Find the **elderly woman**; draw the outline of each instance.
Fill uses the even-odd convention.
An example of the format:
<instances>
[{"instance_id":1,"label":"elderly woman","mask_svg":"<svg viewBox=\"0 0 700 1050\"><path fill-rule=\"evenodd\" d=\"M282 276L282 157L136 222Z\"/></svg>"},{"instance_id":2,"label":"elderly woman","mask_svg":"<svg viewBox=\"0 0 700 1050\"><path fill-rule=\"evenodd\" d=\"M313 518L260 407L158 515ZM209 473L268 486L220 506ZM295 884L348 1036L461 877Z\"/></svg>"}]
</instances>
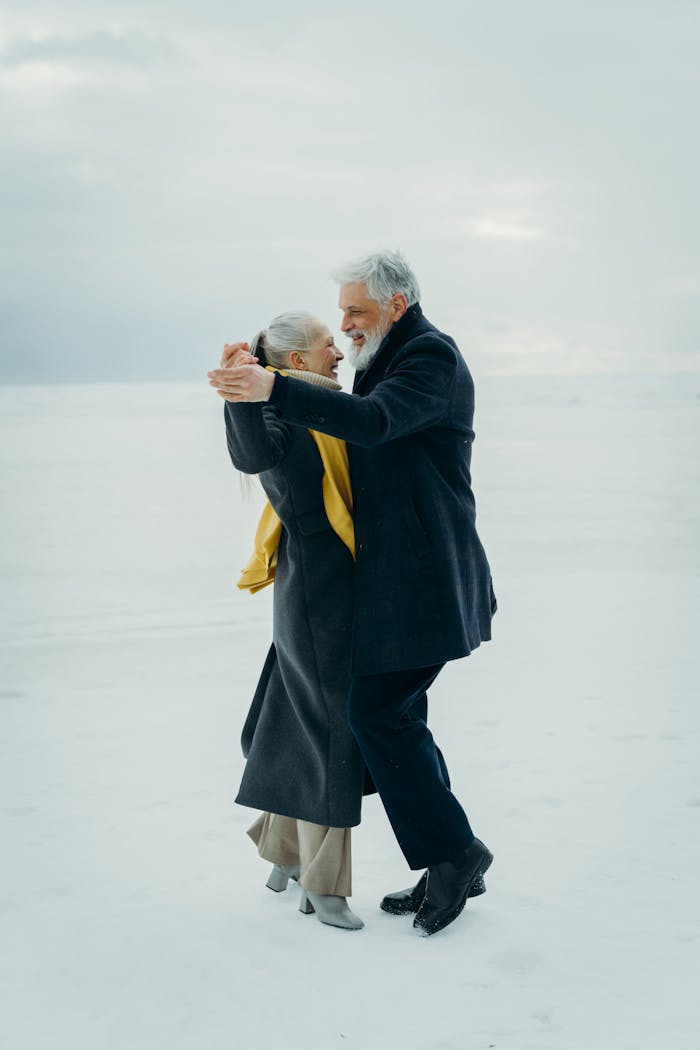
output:
<instances>
[{"instance_id":1,"label":"elderly woman","mask_svg":"<svg viewBox=\"0 0 700 1050\"><path fill-rule=\"evenodd\" d=\"M321 922L354 930L364 925L346 904L351 892L351 827L359 824L366 768L347 721L346 705L350 674L350 647L353 609L354 557L353 511L344 441L282 422L273 409L258 403L225 403L228 446L234 466L245 473L258 475L269 500L258 527L254 553L238 585L254 592L274 580L273 639L243 730L242 743L247 762L236 802L265 811L248 831L261 856L274 864L267 886L278 892L286 889L289 878L298 879L302 889L301 912L315 912ZM276 318L253 341L247 354L244 343L225 348L223 365L257 362L317 385L338 390L337 369L342 356L328 327L308 313L290 312Z\"/></svg>"}]
</instances>

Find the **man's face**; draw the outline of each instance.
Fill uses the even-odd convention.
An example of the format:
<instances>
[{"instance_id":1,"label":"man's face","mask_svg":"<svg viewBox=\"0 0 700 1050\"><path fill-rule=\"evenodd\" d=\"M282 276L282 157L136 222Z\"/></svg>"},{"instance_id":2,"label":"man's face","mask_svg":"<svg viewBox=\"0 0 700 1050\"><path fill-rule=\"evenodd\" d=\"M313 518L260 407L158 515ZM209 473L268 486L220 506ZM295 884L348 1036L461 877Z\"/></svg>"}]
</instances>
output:
<instances>
[{"instance_id":1,"label":"man's face","mask_svg":"<svg viewBox=\"0 0 700 1050\"><path fill-rule=\"evenodd\" d=\"M383 306L369 296L365 283L351 283L340 286L339 305L343 314L341 325L341 330L352 340L352 346L348 353L348 359L353 367L366 367L394 322L396 316L391 304Z\"/></svg>"}]
</instances>

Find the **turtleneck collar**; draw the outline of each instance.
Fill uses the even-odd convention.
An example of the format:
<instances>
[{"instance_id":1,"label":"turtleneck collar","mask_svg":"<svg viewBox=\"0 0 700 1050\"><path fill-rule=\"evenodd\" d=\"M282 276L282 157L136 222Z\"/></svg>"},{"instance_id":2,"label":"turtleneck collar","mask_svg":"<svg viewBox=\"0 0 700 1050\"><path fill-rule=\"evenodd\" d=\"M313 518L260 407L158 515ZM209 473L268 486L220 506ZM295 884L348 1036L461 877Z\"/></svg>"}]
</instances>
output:
<instances>
[{"instance_id":1,"label":"turtleneck collar","mask_svg":"<svg viewBox=\"0 0 700 1050\"><path fill-rule=\"evenodd\" d=\"M298 379L323 388L334 390L342 390L342 385L332 378L308 370L286 369L279 369L271 366L267 366L268 370L281 373L283 375Z\"/></svg>"}]
</instances>

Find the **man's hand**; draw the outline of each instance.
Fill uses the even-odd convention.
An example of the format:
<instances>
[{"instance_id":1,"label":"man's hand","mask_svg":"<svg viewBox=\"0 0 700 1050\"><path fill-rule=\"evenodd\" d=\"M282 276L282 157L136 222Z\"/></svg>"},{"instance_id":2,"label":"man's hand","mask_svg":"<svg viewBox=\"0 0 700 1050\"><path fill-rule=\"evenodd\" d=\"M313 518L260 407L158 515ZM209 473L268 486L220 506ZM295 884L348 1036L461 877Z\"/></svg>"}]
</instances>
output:
<instances>
[{"instance_id":1,"label":"man's hand","mask_svg":"<svg viewBox=\"0 0 700 1050\"><path fill-rule=\"evenodd\" d=\"M232 344L225 344L220 364L221 368L237 367L246 364L254 364L258 362L258 358L254 357L249 351L249 345L246 341Z\"/></svg>"},{"instance_id":2,"label":"man's hand","mask_svg":"<svg viewBox=\"0 0 700 1050\"><path fill-rule=\"evenodd\" d=\"M210 385L215 388L219 396L230 402L268 402L275 379L275 375L256 364L244 364L237 366L232 366L214 370L208 373Z\"/></svg>"}]
</instances>

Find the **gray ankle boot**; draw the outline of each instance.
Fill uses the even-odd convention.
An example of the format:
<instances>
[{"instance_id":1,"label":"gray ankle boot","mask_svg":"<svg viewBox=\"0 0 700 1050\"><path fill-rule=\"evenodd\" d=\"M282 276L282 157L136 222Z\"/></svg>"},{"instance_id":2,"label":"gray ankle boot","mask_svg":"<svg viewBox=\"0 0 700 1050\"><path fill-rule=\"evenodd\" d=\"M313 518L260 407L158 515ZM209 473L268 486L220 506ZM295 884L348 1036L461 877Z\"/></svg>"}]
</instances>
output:
<instances>
[{"instance_id":1,"label":"gray ankle boot","mask_svg":"<svg viewBox=\"0 0 700 1050\"><path fill-rule=\"evenodd\" d=\"M283 866L275 864L267 881L266 886L275 892L281 892L287 889L288 882L290 878L297 881L300 874L300 870L298 866Z\"/></svg>"},{"instance_id":2,"label":"gray ankle boot","mask_svg":"<svg viewBox=\"0 0 700 1050\"><path fill-rule=\"evenodd\" d=\"M306 915L315 912L320 922L341 928L355 930L363 928L364 924L362 920L350 910L345 897L330 895L322 895L302 889L302 894L300 904L300 911Z\"/></svg>"}]
</instances>

